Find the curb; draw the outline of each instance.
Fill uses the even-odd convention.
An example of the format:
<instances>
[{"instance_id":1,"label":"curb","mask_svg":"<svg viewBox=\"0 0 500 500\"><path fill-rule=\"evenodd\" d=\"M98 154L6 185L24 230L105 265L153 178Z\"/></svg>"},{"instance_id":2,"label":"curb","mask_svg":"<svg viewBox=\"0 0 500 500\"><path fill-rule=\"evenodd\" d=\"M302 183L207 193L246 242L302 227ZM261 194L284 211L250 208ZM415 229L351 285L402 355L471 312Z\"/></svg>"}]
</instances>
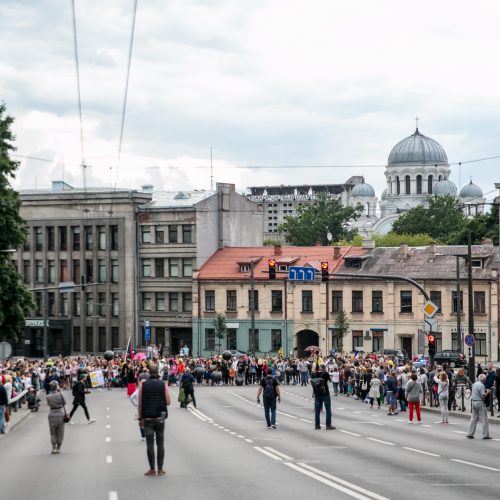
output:
<instances>
[{"instance_id":1,"label":"curb","mask_svg":"<svg viewBox=\"0 0 500 500\"><path fill-rule=\"evenodd\" d=\"M466 412L449 412L449 415L452 416L468 420L471 418L471 414L469 410L464 411ZM440 410L437 408L431 408L427 406L420 406L420 410L429 413L433 413L440 416ZM500 425L500 418L492 417L488 415L488 424Z\"/></svg>"},{"instance_id":2,"label":"curb","mask_svg":"<svg viewBox=\"0 0 500 500\"><path fill-rule=\"evenodd\" d=\"M22 416L14 422L9 425L9 429L8 434L9 434L15 430L16 428L17 427L29 417L32 412L27 410L26 410Z\"/></svg>"}]
</instances>

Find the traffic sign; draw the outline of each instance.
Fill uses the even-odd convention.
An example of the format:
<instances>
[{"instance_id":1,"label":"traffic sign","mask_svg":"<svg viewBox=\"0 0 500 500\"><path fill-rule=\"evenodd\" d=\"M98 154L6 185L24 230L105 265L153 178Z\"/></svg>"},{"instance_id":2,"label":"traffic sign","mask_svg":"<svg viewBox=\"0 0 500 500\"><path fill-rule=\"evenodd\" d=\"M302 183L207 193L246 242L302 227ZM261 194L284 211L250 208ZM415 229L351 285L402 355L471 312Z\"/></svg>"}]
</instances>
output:
<instances>
[{"instance_id":1,"label":"traffic sign","mask_svg":"<svg viewBox=\"0 0 500 500\"><path fill-rule=\"evenodd\" d=\"M434 332L438 331L438 319L426 318L424 321L424 331L427 332Z\"/></svg>"},{"instance_id":2,"label":"traffic sign","mask_svg":"<svg viewBox=\"0 0 500 500\"><path fill-rule=\"evenodd\" d=\"M428 318L432 318L437 311L438 311L439 307L429 300L424 303L422 310L424 313Z\"/></svg>"},{"instance_id":3,"label":"traffic sign","mask_svg":"<svg viewBox=\"0 0 500 500\"><path fill-rule=\"evenodd\" d=\"M311 267L291 266L289 269L288 278L289 280L302 281L314 281L315 277L315 269Z\"/></svg>"},{"instance_id":4,"label":"traffic sign","mask_svg":"<svg viewBox=\"0 0 500 500\"><path fill-rule=\"evenodd\" d=\"M473 352L472 346L468 346L468 351L467 355L469 359L470 357L471 359Z\"/></svg>"},{"instance_id":5,"label":"traffic sign","mask_svg":"<svg viewBox=\"0 0 500 500\"><path fill-rule=\"evenodd\" d=\"M465 336L464 341L467 346L471 347L474 345L475 341L475 336L471 334L469 334Z\"/></svg>"},{"instance_id":6,"label":"traffic sign","mask_svg":"<svg viewBox=\"0 0 500 500\"><path fill-rule=\"evenodd\" d=\"M151 340L150 324L149 320L145 320L145 341L148 342Z\"/></svg>"}]
</instances>

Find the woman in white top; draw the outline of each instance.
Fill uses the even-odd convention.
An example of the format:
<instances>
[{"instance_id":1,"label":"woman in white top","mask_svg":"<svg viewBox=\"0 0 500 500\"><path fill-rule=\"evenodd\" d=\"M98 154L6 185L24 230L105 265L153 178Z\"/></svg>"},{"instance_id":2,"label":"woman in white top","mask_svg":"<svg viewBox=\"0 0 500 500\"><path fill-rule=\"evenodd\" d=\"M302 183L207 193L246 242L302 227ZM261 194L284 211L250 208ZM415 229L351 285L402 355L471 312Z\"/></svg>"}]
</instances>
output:
<instances>
[{"instance_id":1,"label":"woman in white top","mask_svg":"<svg viewBox=\"0 0 500 500\"><path fill-rule=\"evenodd\" d=\"M338 396L340 375L337 367L336 365L330 373L330 375L332 382L335 396Z\"/></svg>"},{"instance_id":2,"label":"woman in white top","mask_svg":"<svg viewBox=\"0 0 500 500\"><path fill-rule=\"evenodd\" d=\"M449 387L449 383L448 378L446 372L442 371L440 374L435 376L434 380L438 385L438 398L441 412L442 422L440 423L448 423L448 409Z\"/></svg>"},{"instance_id":3,"label":"woman in white top","mask_svg":"<svg viewBox=\"0 0 500 500\"><path fill-rule=\"evenodd\" d=\"M369 391L368 396L370 403L370 408L373 409L373 405L375 398L377 401L378 405L378 409L380 409L381 402L380 393L381 381L378 377L374 375L371 379L370 383L370 387Z\"/></svg>"}]
</instances>

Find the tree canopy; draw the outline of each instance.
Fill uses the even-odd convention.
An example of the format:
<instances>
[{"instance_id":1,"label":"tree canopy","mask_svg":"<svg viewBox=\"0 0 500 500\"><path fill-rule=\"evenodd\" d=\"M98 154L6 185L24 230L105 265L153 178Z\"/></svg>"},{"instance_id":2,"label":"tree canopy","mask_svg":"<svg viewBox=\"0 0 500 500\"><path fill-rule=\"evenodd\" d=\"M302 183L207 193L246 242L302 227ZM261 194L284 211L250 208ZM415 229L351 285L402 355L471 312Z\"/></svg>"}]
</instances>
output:
<instances>
[{"instance_id":1,"label":"tree canopy","mask_svg":"<svg viewBox=\"0 0 500 500\"><path fill-rule=\"evenodd\" d=\"M357 230L349 227L349 221L356 220L359 216L362 210L361 206L355 208L343 206L339 200L329 198L325 193L319 193L316 203L304 205L298 207L296 216L290 216L286 217L286 222L279 226L278 230L286 234L287 242L293 245L302 246L312 246L318 243L325 245L332 244L328 240L327 235L329 231L332 236L332 241L336 241L344 239L350 240L357 234Z\"/></svg>"},{"instance_id":2,"label":"tree canopy","mask_svg":"<svg viewBox=\"0 0 500 500\"><path fill-rule=\"evenodd\" d=\"M12 252L22 245L26 237L25 223L20 215L20 202L17 192L12 189L9 179L13 178L18 167L18 162L11 160L9 154L13 152L15 148L12 143L14 139L11 128L14 119L6 114L6 106L2 103L0 107L0 339L16 341L23 326L25 318L33 306L31 295L24 286L19 275L11 262Z\"/></svg>"}]
</instances>

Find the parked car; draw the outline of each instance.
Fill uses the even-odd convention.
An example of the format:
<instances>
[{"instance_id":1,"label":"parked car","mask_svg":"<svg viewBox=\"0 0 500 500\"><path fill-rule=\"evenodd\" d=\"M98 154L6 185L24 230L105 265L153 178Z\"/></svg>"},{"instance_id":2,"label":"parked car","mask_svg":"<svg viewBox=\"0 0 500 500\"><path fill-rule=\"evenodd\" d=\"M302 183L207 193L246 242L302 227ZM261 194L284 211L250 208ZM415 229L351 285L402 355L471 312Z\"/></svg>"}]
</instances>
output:
<instances>
[{"instance_id":1,"label":"parked car","mask_svg":"<svg viewBox=\"0 0 500 500\"><path fill-rule=\"evenodd\" d=\"M403 349L382 349L384 350L377 351L376 355L377 354L381 356L386 356L394 358L396 358L404 363L409 360L407 351Z\"/></svg>"},{"instance_id":2,"label":"parked car","mask_svg":"<svg viewBox=\"0 0 500 500\"><path fill-rule=\"evenodd\" d=\"M452 368L464 366L467 364L465 356L461 352L454 350L446 350L437 352L434 356L434 363L441 365L445 363Z\"/></svg>"}]
</instances>

